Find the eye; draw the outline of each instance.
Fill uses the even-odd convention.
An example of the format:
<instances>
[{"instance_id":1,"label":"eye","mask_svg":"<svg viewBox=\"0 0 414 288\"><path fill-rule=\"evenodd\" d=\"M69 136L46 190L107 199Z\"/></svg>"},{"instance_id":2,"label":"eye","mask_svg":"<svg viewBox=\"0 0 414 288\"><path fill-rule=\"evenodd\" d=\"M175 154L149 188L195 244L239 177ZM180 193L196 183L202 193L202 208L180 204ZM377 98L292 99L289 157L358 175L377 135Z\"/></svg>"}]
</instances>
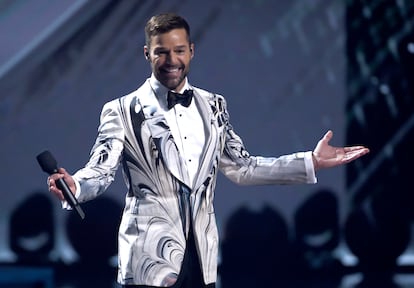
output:
<instances>
[{"instance_id":1,"label":"eye","mask_svg":"<svg viewBox=\"0 0 414 288\"><path fill-rule=\"evenodd\" d=\"M165 55L169 53L167 50L156 50L155 49L154 54L158 56Z\"/></svg>"}]
</instances>

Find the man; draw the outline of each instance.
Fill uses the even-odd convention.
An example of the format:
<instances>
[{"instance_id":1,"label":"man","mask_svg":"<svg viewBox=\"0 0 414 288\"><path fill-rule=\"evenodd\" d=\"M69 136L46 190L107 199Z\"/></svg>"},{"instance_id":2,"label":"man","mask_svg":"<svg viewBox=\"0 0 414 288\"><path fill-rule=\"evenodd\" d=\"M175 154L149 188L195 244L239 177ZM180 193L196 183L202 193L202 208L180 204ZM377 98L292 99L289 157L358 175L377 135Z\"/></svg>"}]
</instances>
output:
<instances>
[{"instance_id":1,"label":"man","mask_svg":"<svg viewBox=\"0 0 414 288\"><path fill-rule=\"evenodd\" d=\"M163 14L152 17L145 26L146 43L143 53L151 65L152 75L136 91L105 104L102 111L98 135L87 165L71 176L63 168L48 178L49 190L64 200L62 193L56 186L56 180L63 177L80 202L91 200L104 191L112 181L118 166L122 165L127 191L125 206L119 230L119 266L118 281L125 287L214 287L216 281L217 259L219 244L213 202L217 174L219 170L237 184L271 184L316 183L315 170L345 164L367 153L368 149L361 146L339 148L328 145L332 135L331 130L319 141L314 151L302 152L275 158L250 156L230 124L225 99L221 96L190 85L187 78L194 52L194 45L190 39L190 28L184 19L174 14Z\"/></svg>"}]
</instances>

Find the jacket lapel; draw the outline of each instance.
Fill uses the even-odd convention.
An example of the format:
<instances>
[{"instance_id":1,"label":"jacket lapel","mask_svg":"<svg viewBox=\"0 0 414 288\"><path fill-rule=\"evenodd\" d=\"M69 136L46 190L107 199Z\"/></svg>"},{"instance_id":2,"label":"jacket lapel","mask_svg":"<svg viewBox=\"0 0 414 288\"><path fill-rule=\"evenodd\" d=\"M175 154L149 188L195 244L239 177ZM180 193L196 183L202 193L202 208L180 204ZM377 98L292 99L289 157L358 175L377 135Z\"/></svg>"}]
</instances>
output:
<instances>
[{"instance_id":1,"label":"jacket lapel","mask_svg":"<svg viewBox=\"0 0 414 288\"><path fill-rule=\"evenodd\" d=\"M210 101L211 99L201 95L198 92L195 88L194 96L198 109L199 110L205 126L206 135L205 136L205 143L203 151L200 159L199 168L195 179L194 188L196 189L202 185L210 173L213 165L216 163L218 166L218 153L217 153L219 134L219 127L215 117L214 118L213 112Z\"/></svg>"},{"instance_id":2,"label":"jacket lapel","mask_svg":"<svg viewBox=\"0 0 414 288\"><path fill-rule=\"evenodd\" d=\"M171 133L170 128L163 114L163 112L153 91L148 81L138 91L135 111L141 110L146 120L143 123L147 128L149 132L147 142L152 141L156 148L161 153L158 153L161 161L163 161L168 169L176 178L190 187L190 180L184 164L179 154L179 151Z\"/></svg>"}]
</instances>

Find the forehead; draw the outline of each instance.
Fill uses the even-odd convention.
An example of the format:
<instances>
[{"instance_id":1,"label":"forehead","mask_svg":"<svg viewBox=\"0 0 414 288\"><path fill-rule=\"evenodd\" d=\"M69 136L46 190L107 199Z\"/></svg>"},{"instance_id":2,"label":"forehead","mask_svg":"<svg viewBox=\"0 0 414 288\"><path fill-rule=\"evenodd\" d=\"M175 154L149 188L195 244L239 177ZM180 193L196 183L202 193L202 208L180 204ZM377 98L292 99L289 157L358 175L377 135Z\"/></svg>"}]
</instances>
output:
<instances>
[{"instance_id":1,"label":"forehead","mask_svg":"<svg viewBox=\"0 0 414 288\"><path fill-rule=\"evenodd\" d=\"M184 46L189 45L189 41L188 36L186 30L182 28L179 29L174 29L167 32L156 35L151 37L151 39L150 44L152 48L159 47L167 47Z\"/></svg>"}]
</instances>

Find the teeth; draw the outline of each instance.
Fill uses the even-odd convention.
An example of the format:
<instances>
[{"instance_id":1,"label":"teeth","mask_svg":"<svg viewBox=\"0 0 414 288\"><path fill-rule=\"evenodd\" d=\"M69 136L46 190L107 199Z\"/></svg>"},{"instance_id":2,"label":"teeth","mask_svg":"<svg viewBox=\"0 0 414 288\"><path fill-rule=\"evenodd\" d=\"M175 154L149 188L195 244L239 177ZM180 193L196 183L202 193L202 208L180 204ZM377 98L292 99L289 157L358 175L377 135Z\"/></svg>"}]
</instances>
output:
<instances>
[{"instance_id":1,"label":"teeth","mask_svg":"<svg viewBox=\"0 0 414 288\"><path fill-rule=\"evenodd\" d=\"M176 72L180 69L176 68L167 68L166 71L169 72Z\"/></svg>"}]
</instances>

